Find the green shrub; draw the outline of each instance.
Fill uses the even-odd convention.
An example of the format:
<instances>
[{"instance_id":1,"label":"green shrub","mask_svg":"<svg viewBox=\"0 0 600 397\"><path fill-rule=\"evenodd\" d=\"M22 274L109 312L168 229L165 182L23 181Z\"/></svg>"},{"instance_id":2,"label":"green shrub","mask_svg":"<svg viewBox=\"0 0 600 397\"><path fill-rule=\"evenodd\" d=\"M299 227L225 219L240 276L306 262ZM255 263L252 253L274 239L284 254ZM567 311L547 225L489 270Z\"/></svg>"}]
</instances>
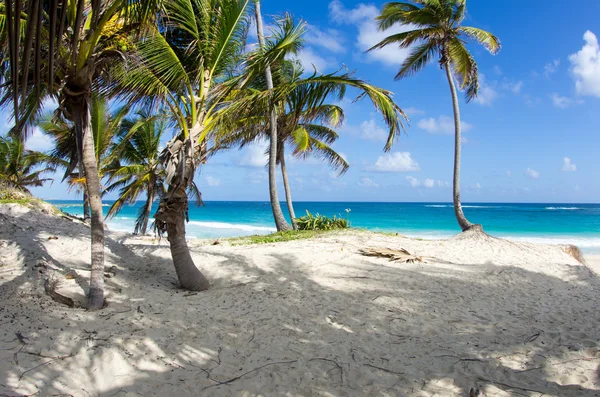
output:
<instances>
[{"instance_id":1,"label":"green shrub","mask_svg":"<svg viewBox=\"0 0 600 397\"><path fill-rule=\"evenodd\" d=\"M295 219L299 230L327 230L346 229L350 227L350 225L347 219L335 215L331 218L318 214L312 214L307 210L305 216Z\"/></svg>"}]
</instances>

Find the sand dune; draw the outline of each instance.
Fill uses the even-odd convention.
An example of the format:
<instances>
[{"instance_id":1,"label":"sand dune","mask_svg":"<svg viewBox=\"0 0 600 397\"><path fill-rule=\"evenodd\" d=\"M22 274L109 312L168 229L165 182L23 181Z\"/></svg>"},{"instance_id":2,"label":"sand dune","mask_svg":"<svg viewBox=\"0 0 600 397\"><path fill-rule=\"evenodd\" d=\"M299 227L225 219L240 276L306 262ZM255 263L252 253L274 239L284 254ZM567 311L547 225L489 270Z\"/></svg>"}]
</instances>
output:
<instances>
[{"instance_id":1,"label":"sand dune","mask_svg":"<svg viewBox=\"0 0 600 397\"><path fill-rule=\"evenodd\" d=\"M557 247L510 242L485 236L463 236L441 241L424 241L364 232L347 232L310 240L255 246L208 245L201 241L191 241L194 260L215 284L208 292L193 294L178 290L167 244L110 232L106 252L107 269L113 267L107 280L109 306L99 312L71 309L52 300L44 293L43 278L52 275L61 282L57 291L76 297L84 297L89 257L88 228L81 223L13 205L0 206L0 395L149 396L464 396L476 388L485 396L600 396L600 282L596 258L586 267ZM367 247L404 248L415 254L433 258L426 263L405 264L359 255L359 249Z\"/></svg>"}]
</instances>

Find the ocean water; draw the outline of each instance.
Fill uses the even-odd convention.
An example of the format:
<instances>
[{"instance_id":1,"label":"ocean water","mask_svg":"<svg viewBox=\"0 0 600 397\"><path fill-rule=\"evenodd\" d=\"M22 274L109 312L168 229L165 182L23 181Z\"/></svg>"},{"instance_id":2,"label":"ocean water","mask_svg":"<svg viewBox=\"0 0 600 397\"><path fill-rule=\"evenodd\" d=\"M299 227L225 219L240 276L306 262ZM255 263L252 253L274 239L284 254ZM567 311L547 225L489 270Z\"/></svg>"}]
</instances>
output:
<instances>
[{"instance_id":1,"label":"ocean water","mask_svg":"<svg viewBox=\"0 0 600 397\"><path fill-rule=\"evenodd\" d=\"M600 253L600 204L535 204L513 203L468 203L463 205L464 211L470 221L483 224L485 231L491 234L516 240L546 243L576 244L587 253ZM296 216L304 215L306 210L329 216L337 215L348 218L353 227L376 231L395 232L409 236L431 239L448 237L456 234L460 231L455 219L452 204L448 203L378 203L356 202L295 202ZM208 201L203 207L191 206L187 233L188 237L209 238L230 237L257 234L267 234L275 231L269 202ZM117 216L107 221L109 229L132 232L138 212L144 203L140 202L130 206L125 206ZM50 200L65 212L81 216L83 209L80 201ZM106 213L112 202L108 201L104 203ZM282 209L287 215L287 206L282 202Z\"/></svg>"}]
</instances>

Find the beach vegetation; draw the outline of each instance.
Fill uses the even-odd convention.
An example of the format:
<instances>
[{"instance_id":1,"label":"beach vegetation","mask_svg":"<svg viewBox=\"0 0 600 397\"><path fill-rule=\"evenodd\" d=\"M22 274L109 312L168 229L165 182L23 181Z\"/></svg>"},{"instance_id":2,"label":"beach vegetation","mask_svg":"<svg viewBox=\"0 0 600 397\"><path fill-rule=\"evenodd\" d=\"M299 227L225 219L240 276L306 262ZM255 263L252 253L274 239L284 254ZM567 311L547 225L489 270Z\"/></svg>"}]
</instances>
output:
<instances>
[{"instance_id":1,"label":"beach vegetation","mask_svg":"<svg viewBox=\"0 0 600 397\"><path fill-rule=\"evenodd\" d=\"M43 176L55 170L54 166L48 162L48 156L40 152L27 149L23 140L10 134L0 138L0 182L5 186L17 191L29 193L29 188L34 187L39 187L51 179Z\"/></svg>"},{"instance_id":2,"label":"beach vegetation","mask_svg":"<svg viewBox=\"0 0 600 397\"><path fill-rule=\"evenodd\" d=\"M464 91L467 103L476 98L480 89L478 66L473 56L466 47L467 41L476 41L492 54L496 54L501 48L500 41L496 36L484 30L474 27L462 26L466 13L466 0L451 0L449 1L431 1L391 2L386 4L377 19L379 30L384 31L396 24L415 27L414 29L391 35L372 47L369 51L390 46L411 49L411 53L402 63L394 79L399 80L413 75L422 70L431 62L436 61L445 72L450 89L453 107L455 136L454 153L453 199L456 218L463 232L473 226L463 213L460 197L461 131L461 124L459 104L455 81L457 81L460 90Z\"/></svg>"},{"instance_id":3,"label":"beach vegetation","mask_svg":"<svg viewBox=\"0 0 600 397\"><path fill-rule=\"evenodd\" d=\"M342 229L348 229L350 226L349 221L346 219L335 215L332 217L328 217L317 213L313 214L307 210L305 216L295 219L298 226L298 230L320 230L324 231Z\"/></svg>"}]
</instances>

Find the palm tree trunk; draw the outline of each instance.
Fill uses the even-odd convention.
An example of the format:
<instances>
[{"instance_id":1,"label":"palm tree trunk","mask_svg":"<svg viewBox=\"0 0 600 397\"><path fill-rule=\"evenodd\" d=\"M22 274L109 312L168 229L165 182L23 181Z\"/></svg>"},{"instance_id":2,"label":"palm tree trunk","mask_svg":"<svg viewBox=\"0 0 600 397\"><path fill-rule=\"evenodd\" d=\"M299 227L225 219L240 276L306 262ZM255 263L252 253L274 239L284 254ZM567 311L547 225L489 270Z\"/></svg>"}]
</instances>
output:
<instances>
[{"instance_id":1,"label":"palm tree trunk","mask_svg":"<svg viewBox=\"0 0 600 397\"><path fill-rule=\"evenodd\" d=\"M74 123L83 141L83 148L82 159L86 181L86 186L91 212L91 270L90 287L88 295L88 310L94 310L101 309L104 304L104 227L102 210L101 189L91 124L90 105L91 98L77 98L73 108Z\"/></svg>"},{"instance_id":2,"label":"palm tree trunk","mask_svg":"<svg viewBox=\"0 0 600 397\"><path fill-rule=\"evenodd\" d=\"M277 145L278 141L277 134L277 115L273 104L270 115L270 138L269 165L268 169L270 202L277 230L280 231L286 231L291 229L289 225L285 219L279 202L277 188L276 162L277 158ZM260 0L255 0L255 10L257 25L257 34L260 47L264 48L264 35L262 18L260 4ZM265 74L267 89L272 90L273 84L270 65L265 65Z\"/></svg>"},{"instance_id":3,"label":"palm tree trunk","mask_svg":"<svg viewBox=\"0 0 600 397\"><path fill-rule=\"evenodd\" d=\"M210 286L208 279L199 271L194 262L189 251L185 237L185 222L188 209L188 199L185 187L181 186L176 188L170 186L170 191L162 201L155 217L159 223L163 223L167 233L169 244L174 265L178 279L182 288L193 291L202 291L207 290Z\"/></svg>"},{"instance_id":4,"label":"palm tree trunk","mask_svg":"<svg viewBox=\"0 0 600 397\"><path fill-rule=\"evenodd\" d=\"M85 190L87 189L84 189L83 198L83 215L84 221L89 221L91 218L89 202L89 199L87 194Z\"/></svg>"},{"instance_id":5,"label":"palm tree trunk","mask_svg":"<svg viewBox=\"0 0 600 397\"><path fill-rule=\"evenodd\" d=\"M460 197L460 174L461 152L461 126L460 113L457 93L453 78L450 69L449 64L446 62L444 66L449 84L452 97L454 117L455 127L455 139L454 162L453 189L453 198L455 215L460 227L464 231L473 227L473 224L467 220L463 212Z\"/></svg>"},{"instance_id":6,"label":"palm tree trunk","mask_svg":"<svg viewBox=\"0 0 600 397\"><path fill-rule=\"evenodd\" d=\"M151 214L151 211L155 196L153 182L152 182L148 189L147 195L148 195L144 210L144 217L140 229L141 235L146 235L148 222Z\"/></svg>"},{"instance_id":7,"label":"palm tree trunk","mask_svg":"<svg viewBox=\"0 0 600 397\"><path fill-rule=\"evenodd\" d=\"M289 184L286 166L285 161L284 146L282 145L280 149L280 164L283 180L284 187L286 196L286 201L291 221L293 229L297 231L297 225L295 213L292 200L290 187Z\"/></svg>"}]
</instances>

